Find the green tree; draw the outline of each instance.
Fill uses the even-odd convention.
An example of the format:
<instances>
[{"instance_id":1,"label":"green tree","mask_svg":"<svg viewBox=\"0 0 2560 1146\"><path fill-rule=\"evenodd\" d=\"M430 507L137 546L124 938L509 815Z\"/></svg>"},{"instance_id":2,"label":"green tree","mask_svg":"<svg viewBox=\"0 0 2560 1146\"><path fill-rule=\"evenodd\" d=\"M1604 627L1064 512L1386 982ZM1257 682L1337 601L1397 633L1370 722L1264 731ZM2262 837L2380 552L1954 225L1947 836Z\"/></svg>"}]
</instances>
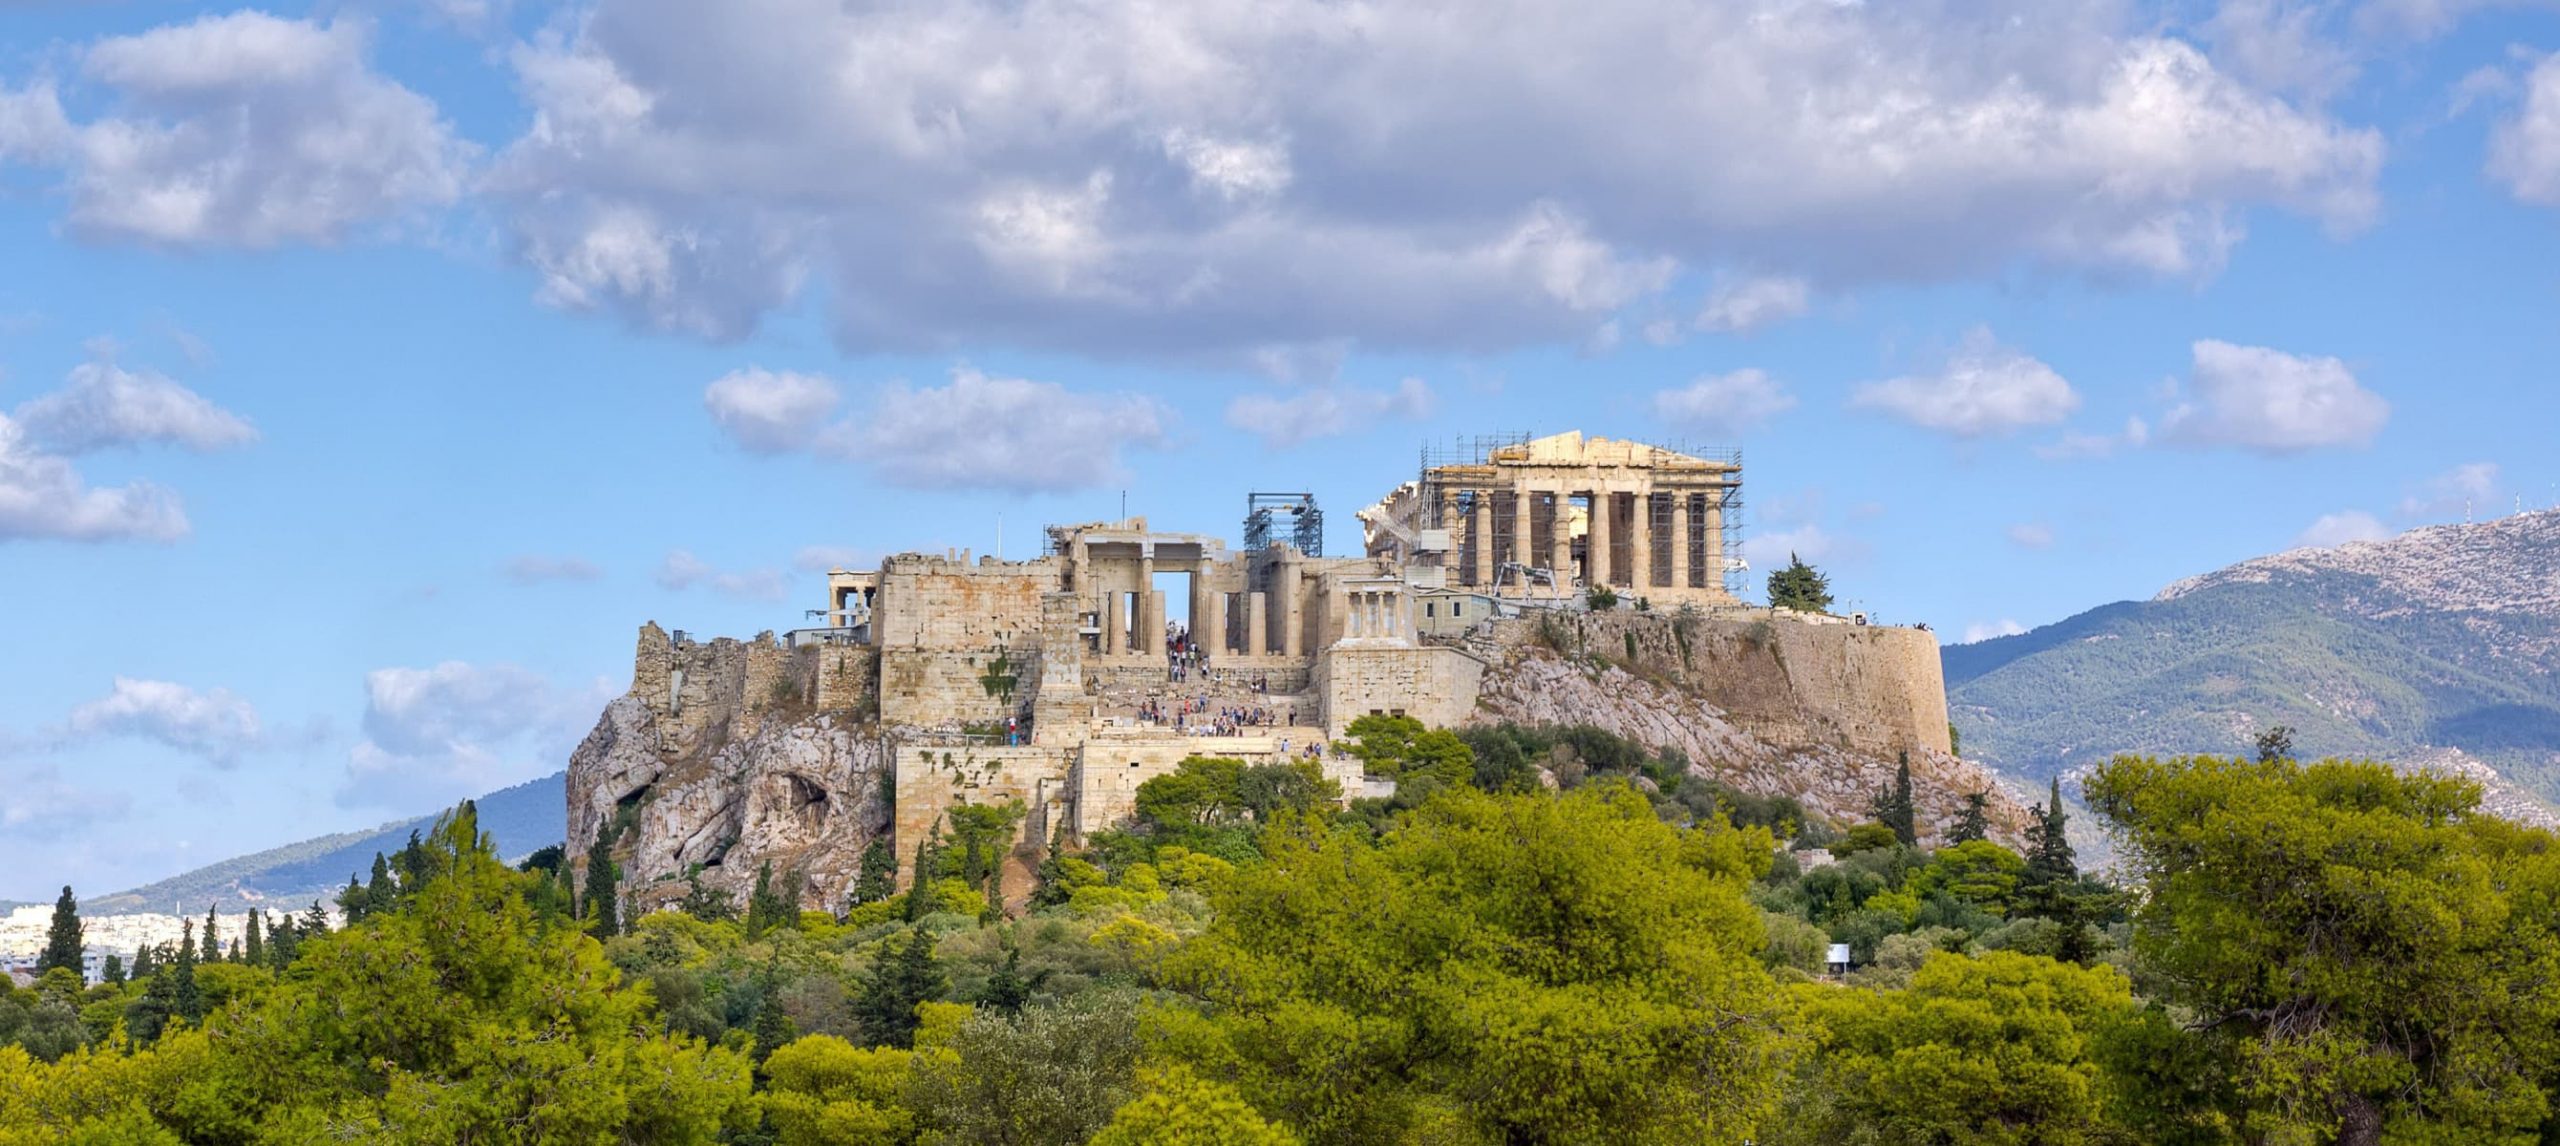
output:
<instances>
[{"instance_id":1,"label":"green tree","mask_svg":"<svg viewBox=\"0 0 2560 1146\"><path fill-rule=\"evenodd\" d=\"M209 903L198 948L201 963L220 962L224 960L224 950L218 934L218 905Z\"/></svg>"},{"instance_id":2,"label":"green tree","mask_svg":"<svg viewBox=\"0 0 2560 1146\"><path fill-rule=\"evenodd\" d=\"M2052 778L2049 801L2035 808L2036 822L2032 829L2024 883L2028 886L2038 888L2061 888L2075 882L2079 877L2075 852L2065 830L2068 819L2059 790L2059 776Z\"/></svg>"},{"instance_id":3,"label":"green tree","mask_svg":"<svg viewBox=\"0 0 2560 1146\"><path fill-rule=\"evenodd\" d=\"M887 1047L861 1048L833 1035L808 1035L774 1051L763 1066L769 1082L765 1108L778 1146L904 1146L914 1141L913 1117L904 1103L915 1056L911 1051Z\"/></svg>"},{"instance_id":4,"label":"green tree","mask_svg":"<svg viewBox=\"0 0 2560 1146\"><path fill-rule=\"evenodd\" d=\"M36 964L38 974L56 967L67 968L77 973L83 970L85 945L84 928L71 887L66 885L57 900L48 929L46 942Z\"/></svg>"},{"instance_id":5,"label":"green tree","mask_svg":"<svg viewBox=\"0 0 2560 1146\"><path fill-rule=\"evenodd\" d=\"M2259 732L2253 740L2257 761L2263 764L2292 758L2294 754L2294 729L2285 725L2277 725Z\"/></svg>"},{"instance_id":6,"label":"green tree","mask_svg":"<svg viewBox=\"0 0 2560 1146\"><path fill-rule=\"evenodd\" d=\"M1905 1143L2072 1146L2115 1141L2097 1043L2106 1032L2135 1012L2129 983L2110 967L2087 969L2015 952L1993 951L1976 958L1940 952L1926 957L1906 989L1876 993L1808 984L1798 989L1813 1053L1765 1140L1783 1146L1896 1146Z\"/></svg>"},{"instance_id":7,"label":"green tree","mask_svg":"<svg viewBox=\"0 0 2560 1146\"><path fill-rule=\"evenodd\" d=\"M1208 1076L1234 1079L1254 1107L1321 1142L1390 1141L1437 1126L1473 1141L1571 1141L1606 1126L1615 1142L1687 1142L1741 1138L1771 1102L1770 1057L1779 1046L1776 991L1758 959L1761 919L1742 891L1767 865L1775 843L1766 831L1713 823L1685 832L1661 821L1641 794L1622 784L1602 782L1562 795L1497 796L1452 789L1414 811L1383 840L1355 828L1288 822L1264 834L1265 863L1240 867L1214 890L1210 929L1172 956L1164 977L1207 1009L1166 1015L1165 1050Z\"/></svg>"},{"instance_id":8,"label":"green tree","mask_svg":"<svg viewBox=\"0 0 2560 1146\"><path fill-rule=\"evenodd\" d=\"M1061 1005L1024 1008L1019 1014L975 1013L933 1054L920 1055L907 1098L926 1141L1012 1146L1086 1142L1110 1120L1115 1109L1132 1096L1139 1051L1139 1000L1108 992L1090 992Z\"/></svg>"},{"instance_id":9,"label":"green tree","mask_svg":"<svg viewBox=\"0 0 2560 1146\"><path fill-rule=\"evenodd\" d=\"M1177 1063L1140 1072L1141 1095L1121 1107L1088 1146L1297 1146L1297 1137L1264 1118L1229 1085L1205 1079Z\"/></svg>"},{"instance_id":10,"label":"green tree","mask_svg":"<svg viewBox=\"0 0 2560 1146\"><path fill-rule=\"evenodd\" d=\"M1878 790L1871 799L1871 813L1876 821L1892 829L1897 840L1904 847L1917 846L1916 815L1913 783L1907 751L1900 754L1894 782L1891 788Z\"/></svg>"},{"instance_id":11,"label":"green tree","mask_svg":"<svg viewBox=\"0 0 2560 1146\"><path fill-rule=\"evenodd\" d=\"M248 912L242 944L242 961L248 965L265 966L265 943L262 924L262 910L253 907Z\"/></svg>"},{"instance_id":12,"label":"green tree","mask_svg":"<svg viewBox=\"0 0 2560 1146\"><path fill-rule=\"evenodd\" d=\"M866 1038L874 1045L911 1046L920 1020L917 1010L920 1005L941 999L948 980L934 958L934 940L921 924L911 926L901 942L898 936L885 941L859 991L854 1010Z\"/></svg>"},{"instance_id":13,"label":"green tree","mask_svg":"<svg viewBox=\"0 0 2560 1146\"><path fill-rule=\"evenodd\" d=\"M2092 807L2112 823L2142 884L2133 943L2140 967L2163 1001L2192 1017L2183 1036L2221 1076L2220 1105L2242 1112L2243 1135L2252 1141L2532 1143L2553 1114L2548 1091L2560 1053L2560 963L2560 838L2478 813L2479 788L2468 780L2365 763L2121 757L2099 768L2085 786Z\"/></svg>"},{"instance_id":14,"label":"green tree","mask_svg":"<svg viewBox=\"0 0 2560 1146\"><path fill-rule=\"evenodd\" d=\"M1472 751L1461 737L1444 729L1432 729L1413 717L1369 713L1355 719L1346 730L1348 739L1337 746L1362 760L1366 773L1405 780L1429 777L1441 786L1456 787L1470 785L1476 769Z\"/></svg>"},{"instance_id":15,"label":"green tree","mask_svg":"<svg viewBox=\"0 0 2560 1146\"><path fill-rule=\"evenodd\" d=\"M1792 552L1789 565L1771 573L1767 581L1768 598L1772 607L1802 612L1818 613L1827 612L1833 603L1826 576L1804 562Z\"/></svg>"},{"instance_id":16,"label":"green tree","mask_svg":"<svg viewBox=\"0 0 2560 1146\"><path fill-rule=\"evenodd\" d=\"M860 861L860 872L851 890L850 900L853 906L885 901L895 896L896 857L889 833L885 831L874 836L866 846Z\"/></svg>"},{"instance_id":17,"label":"green tree","mask_svg":"<svg viewBox=\"0 0 2560 1146\"><path fill-rule=\"evenodd\" d=\"M1988 832L1987 807L1988 799L1987 792L1976 792L1965 795L1965 805L1951 833L1951 843L1959 844L1986 839Z\"/></svg>"},{"instance_id":18,"label":"green tree","mask_svg":"<svg viewBox=\"0 0 2560 1146\"><path fill-rule=\"evenodd\" d=\"M101 972L102 981L109 985L120 986L127 981L126 969L121 954L111 953L104 957Z\"/></svg>"},{"instance_id":19,"label":"green tree","mask_svg":"<svg viewBox=\"0 0 2560 1146\"><path fill-rule=\"evenodd\" d=\"M997 804L960 804L948 810L947 845L938 850L938 865L932 871L964 880L973 889L982 889L988 881L998 875L1005 856L1013 849L1021 822L1027 815L1027 806L1019 799Z\"/></svg>"},{"instance_id":20,"label":"green tree","mask_svg":"<svg viewBox=\"0 0 2560 1146\"><path fill-rule=\"evenodd\" d=\"M585 920L588 932L601 940L621 934L617 872L611 852L613 834L609 827L600 831L588 853L581 918Z\"/></svg>"},{"instance_id":21,"label":"green tree","mask_svg":"<svg viewBox=\"0 0 2560 1146\"><path fill-rule=\"evenodd\" d=\"M744 923L747 937L751 940L759 938L772 928L796 926L798 914L796 897L788 896L776 888L770 858L760 864L751 893Z\"/></svg>"}]
</instances>

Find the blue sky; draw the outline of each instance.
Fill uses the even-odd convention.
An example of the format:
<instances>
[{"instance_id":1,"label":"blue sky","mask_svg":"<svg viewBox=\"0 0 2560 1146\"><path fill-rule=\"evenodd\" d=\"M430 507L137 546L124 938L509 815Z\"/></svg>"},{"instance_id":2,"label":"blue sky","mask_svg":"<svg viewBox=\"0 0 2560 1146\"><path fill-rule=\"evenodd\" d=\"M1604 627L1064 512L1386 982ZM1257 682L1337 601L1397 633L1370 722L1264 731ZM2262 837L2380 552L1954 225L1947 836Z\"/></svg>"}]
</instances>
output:
<instances>
[{"instance_id":1,"label":"blue sky","mask_svg":"<svg viewBox=\"0 0 2560 1146\"><path fill-rule=\"evenodd\" d=\"M2560 5L2469 0L2237 0L2216 4L1615 0L1601 5L1096 0L541 4L470 0L232 8L0 0L0 594L15 655L0 661L0 898L111 890L258 847L393 818L554 770L626 674L639 623L740 635L797 624L826 563L905 549L1031 547L1039 523L1141 512L1163 526L1233 535L1248 489L1313 489L1351 552L1359 507L1410 474L1425 439L1562 429L1743 448L1754 560L1804 553L1851 605L1958 638L2044 623L2259 553L2560 501L2549 440L2560 329Z\"/></svg>"}]
</instances>

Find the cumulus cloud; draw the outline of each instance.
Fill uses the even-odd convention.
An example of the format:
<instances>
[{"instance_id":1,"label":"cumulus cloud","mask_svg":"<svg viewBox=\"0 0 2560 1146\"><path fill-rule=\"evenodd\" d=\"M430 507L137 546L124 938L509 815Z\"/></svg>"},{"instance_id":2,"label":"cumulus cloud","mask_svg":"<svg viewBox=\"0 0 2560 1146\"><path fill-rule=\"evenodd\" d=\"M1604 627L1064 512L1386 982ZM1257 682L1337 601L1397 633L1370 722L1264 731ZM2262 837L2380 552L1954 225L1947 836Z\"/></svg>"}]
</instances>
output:
<instances>
[{"instance_id":1,"label":"cumulus cloud","mask_svg":"<svg viewBox=\"0 0 2560 1146\"><path fill-rule=\"evenodd\" d=\"M90 487L69 460L37 450L14 419L0 414L0 541L35 539L90 541L128 540L175 541L187 535L190 527L177 496L164 488L142 481L114 487Z\"/></svg>"},{"instance_id":2,"label":"cumulus cloud","mask_svg":"<svg viewBox=\"0 0 2560 1146\"><path fill-rule=\"evenodd\" d=\"M1387 420L1421 420L1431 415L1437 407L1436 395L1422 378L1406 377L1392 390L1372 390L1328 384L1301 388L1283 395L1253 392L1238 395L1226 406L1225 419L1229 425L1255 435L1269 448L1287 448L1320 438L1337 436Z\"/></svg>"},{"instance_id":3,"label":"cumulus cloud","mask_svg":"<svg viewBox=\"0 0 2560 1146\"><path fill-rule=\"evenodd\" d=\"M781 453L806 447L819 436L841 400L834 382L817 375L749 368L724 375L707 386L703 403L715 422L740 447L754 453Z\"/></svg>"},{"instance_id":4,"label":"cumulus cloud","mask_svg":"<svg viewBox=\"0 0 2560 1146\"><path fill-rule=\"evenodd\" d=\"M2357 509L2323 515L2302 531L2293 541L2294 547L2332 547L2353 542L2386 540L2393 535L2393 531L2372 514Z\"/></svg>"},{"instance_id":5,"label":"cumulus cloud","mask_svg":"<svg viewBox=\"0 0 2560 1146\"><path fill-rule=\"evenodd\" d=\"M2194 367L2187 395L2162 418L2162 440L2193 447L2230 446L2272 455L2290 454L2318 448L2369 445L2389 419L2389 402L2361 386L2343 361L2333 357L2299 356L2267 348L2204 340L2192 344Z\"/></svg>"},{"instance_id":6,"label":"cumulus cloud","mask_svg":"<svg viewBox=\"0 0 2560 1146\"><path fill-rule=\"evenodd\" d=\"M1961 643L1969 644L2002 637L2020 635L2029 630L2014 619L2003 618L1995 621L1969 623L1964 632Z\"/></svg>"},{"instance_id":7,"label":"cumulus cloud","mask_svg":"<svg viewBox=\"0 0 2560 1146\"><path fill-rule=\"evenodd\" d=\"M509 581L519 585L532 585L550 582L591 582L602 578L603 572L597 565L581 557L526 554L511 558L501 567L501 574Z\"/></svg>"},{"instance_id":8,"label":"cumulus cloud","mask_svg":"<svg viewBox=\"0 0 2560 1146\"><path fill-rule=\"evenodd\" d=\"M915 388L901 382L882 388L863 417L838 425L819 443L822 451L861 463L891 485L917 489L988 489L1022 493L1075 490L1107 485L1125 477L1121 454L1125 449L1159 447L1166 443L1172 412L1152 398L1132 393L1083 394L1049 382L992 376L960 366L946 386Z\"/></svg>"},{"instance_id":9,"label":"cumulus cloud","mask_svg":"<svg viewBox=\"0 0 2560 1146\"><path fill-rule=\"evenodd\" d=\"M671 591L682 591L701 586L724 595L757 602L778 602L788 597L789 585L780 572L770 569L726 571L715 568L687 550L677 549L667 553L655 577L657 584Z\"/></svg>"},{"instance_id":10,"label":"cumulus cloud","mask_svg":"<svg viewBox=\"0 0 2560 1146\"><path fill-rule=\"evenodd\" d=\"M1807 313L1810 308L1811 287L1804 279L1793 277L1759 277L1722 283L1711 292L1693 323L1698 330L1725 333L1748 333Z\"/></svg>"},{"instance_id":11,"label":"cumulus cloud","mask_svg":"<svg viewBox=\"0 0 2560 1146\"><path fill-rule=\"evenodd\" d=\"M2444 473L2433 476L2410 490L2399 503L2399 514L2405 518L2438 517L2477 511L2492 512L2500 508L2504 497L2501 468L2493 462L2475 462L2458 466Z\"/></svg>"},{"instance_id":12,"label":"cumulus cloud","mask_svg":"<svg viewBox=\"0 0 2560 1146\"><path fill-rule=\"evenodd\" d=\"M1651 404L1656 418L1672 427L1697 432L1736 436L1754 429L1797 405L1797 400L1762 370L1748 368L1720 375L1702 375L1684 387L1655 393Z\"/></svg>"},{"instance_id":13,"label":"cumulus cloud","mask_svg":"<svg viewBox=\"0 0 2560 1146\"><path fill-rule=\"evenodd\" d=\"M14 414L31 438L52 452L69 455L145 443L168 443L196 450L212 450L248 444L258 439L256 430L242 418L164 376L148 371L130 371L106 362L89 362L73 369L66 387L23 403Z\"/></svg>"},{"instance_id":14,"label":"cumulus cloud","mask_svg":"<svg viewBox=\"0 0 2560 1146\"><path fill-rule=\"evenodd\" d=\"M2025 549L2040 550L2051 548L2055 541L2055 533L2049 525L2035 522L2012 524L2004 532L2011 543Z\"/></svg>"},{"instance_id":15,"label":"cumulus cloud","mask_svg":"<svg viewBox=\"0 0 2560 1146\"><path fill-rule=\"evenodd\" d=\"M356 227L457 200L471 152L427 99L371 70L365 27L355 22L318 23L245 11L93 42L78 54L79 96L94 90L102 114L77 123L65 112L63 95L51 80L0 93L0 156L61 171L71 229L86 237L176 248L251 247L340 240Z\"/></svg>"},{"instance_id":16,"label":"cumulus cloud","mask_svg":"<svg viewBox=\"0 0 2560 1146\"><path fill-rule=\"evenodd\" d=\"M201 691L176 683L117 676L109 695L75 706L64 723L65 735L74 739L123 736L154 741L225 767L235 762L240 752L256 747L263 737L258 716L251 703L221 688Z\"/></svg>"},{"instance_id":17,"label":"cumulus cloud","mask_svg":"<svg viewBox=\"0 0 2560 1146\"><path fill-rule=\"evenodd\" d=\"M2258 208L2284 209L2348 230L2372 218L2383 141L2232 75L2140 14L2103 0L1998 0L1970 5L1803 4L1794 0L1642 0L1594 7L1507 0L1486 7L1386 6L1349 20L1324 0L1165 6L1125 0L964 0L924 6L602 0L513 57L530 124L496 159L485 186L546 301L714 337L737 337L815 287L849 348L915 351L997 343L1104 353L1243 358L1259 347L1345 339L1373 348L1483 349L1582 339L1630 302L1653 299L1683 275L1739 265L1767 277L1702 314L1706 326L1739 329L1786 314L1794 292L1993 274L2022 264L2052 272L2193 278L2218 269Z\"/></svg>"},{"instance_id":18,"label":"cumulus cloud","mask_svg":"<svg viewBox=\"0 0 2560 1146\"><path fill-rule=\"evenodd\" d=\"M2488 172L2522 201L2548 206L2560 206L2560 54L2543 58L2531 71L2520 108L2496 127L2491 138Z\"/></svg>"},{"instance_id":19,"label":"cumulus cloud","mask_svg":"<svg viewBox=\"0 0 2560 1146\"><path fill-rule=\"evenodd\" d=\"M2322 0L2225 0L2202 28L2215 51L2216 61L2235 75L2271 90L2293 94L2315 102L2325 100L2353 82L2359 70L2355 55L2331 25L2339 6Z\"/></svg>"},{"instance_id":20,"label":"cumulus cloud","mask_svg":"<svg viewBox=\"0 0 2560 1146\"><path fill-rule=\"evenodd\" d=\"M2004 434L2028 427L2060 422L2079 406L2080 397L2067 381L2042 361L1998 343L1986 328L1974 328L1937 371L1865 384L1855 390L1852 406L1877 410L1908 424L1967 438Z\"/></svg>"},{"instance_id":21,"label":"cumulus cloud","mask_svg":"<svg viewBox=\"0 0 2560 1146\"><path fill-rule=\"evenodd\" d=\"M363 740L354 748L337 799L343 805L422 811L556 770L612 691L603 681L583 689L565 688L538 673L513 665L447 661L428 668L388 667L367 673Z\"/></svg>"}]
</instances>

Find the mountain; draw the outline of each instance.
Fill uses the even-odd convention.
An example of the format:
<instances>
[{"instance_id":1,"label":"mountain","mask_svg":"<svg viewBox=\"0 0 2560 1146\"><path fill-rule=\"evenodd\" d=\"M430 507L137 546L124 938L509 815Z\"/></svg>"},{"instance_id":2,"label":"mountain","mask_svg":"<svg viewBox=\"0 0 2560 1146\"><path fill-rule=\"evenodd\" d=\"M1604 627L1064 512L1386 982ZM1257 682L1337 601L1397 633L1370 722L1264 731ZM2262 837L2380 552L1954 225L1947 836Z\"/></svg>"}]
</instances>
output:
<instances>
[{"instance_id":1,"label":"mountain","mask_svg":"<svg viewBox=\"0 0 2560 1146\"><path fill-rule=\"evenodd\" d=\"M2423 528L2384 541L2288 551L2173 584L2151 600L2107 605L2027 633L1942 650L1951 713L1967 756L2036 780L2125 753L2247 752L2262 728L2291 726L2298 756L2358 756L2461 770L2485 781L2494 806L2539 820L2552 816L2547 802L2560 796L2560 547L2560 511L2540 511L2481 523Z\"/></svg>"},{"instance_id":2,"label":"mountain","mask_svg":"<svg viewBox=\"0 0 2560 1146\"><path fill-rule=\"evenodd\" d=\"M328 835L231 859L124 892L81 900L84 913L104 914L179 909L178 914L201 912L209 902L230 913L254 905L301 907L316 899L329 903L352 875L365 875L376 852L388 854L406 844L409 832L428 830L442 812L382 825L377 829ZM515 858L563 841L565 818L564 773L557 773L480 797L476 802L480 827L493 837L500 855Z\"/></svg>"}]
</instances>

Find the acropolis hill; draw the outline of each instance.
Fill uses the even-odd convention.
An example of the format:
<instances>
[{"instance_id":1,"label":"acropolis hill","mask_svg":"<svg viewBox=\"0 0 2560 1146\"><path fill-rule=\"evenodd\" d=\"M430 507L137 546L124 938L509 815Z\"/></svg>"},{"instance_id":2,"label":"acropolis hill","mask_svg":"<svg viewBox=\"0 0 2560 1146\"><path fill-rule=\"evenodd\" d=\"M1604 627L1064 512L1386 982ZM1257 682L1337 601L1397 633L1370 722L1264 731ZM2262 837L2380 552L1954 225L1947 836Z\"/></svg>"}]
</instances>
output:
<instances>
[{"instance_id":1,"label":"acropolis hill","mask_svg":"<svg viewBox=\"0 0 2560 1146\"><path fill-rule=\"evenodd\" d=\"M2013 829L2023 814L1985 773L1951 756L1937 643L1927 631L1747 606L1737 598L1740 462L1573 434L1488 440L1425 459L1419 474L1361 513L1365 553L1324 557L1321 518L1309 494L1251 495L1240 549L1210 534L1156 531L1145 518L1048 527L1041 555L1024 560L902 553L869 570L830 571L814 626L742 641L642 627L631 690L611 703L569 765L567 838L574 861L607 832L635 910L680 899L690 870L711 887L742 893L764 861L800 879L803 904L841 906L870 844L886 831L904 864L956 804L1021 801L1028 811L1007 867L1007 891L1020 895L1048 846L1076 843L1129 817L1138 785L1197 754L1260 761L1312 755L1349 799L1371 790L1356 758L1326 750L1362 714L1407 714L1437 727L1489 722L1595 725L1689 758L1692 768L1747 792L1796 796L1811 813L1852 822L1906 753L1918 778L1923 822L1951 820L1966 793L1992 791L1995 825ZM1586 607L1596 586L1614 591L1618 608Z\"/></svg>"}]
</instances>

